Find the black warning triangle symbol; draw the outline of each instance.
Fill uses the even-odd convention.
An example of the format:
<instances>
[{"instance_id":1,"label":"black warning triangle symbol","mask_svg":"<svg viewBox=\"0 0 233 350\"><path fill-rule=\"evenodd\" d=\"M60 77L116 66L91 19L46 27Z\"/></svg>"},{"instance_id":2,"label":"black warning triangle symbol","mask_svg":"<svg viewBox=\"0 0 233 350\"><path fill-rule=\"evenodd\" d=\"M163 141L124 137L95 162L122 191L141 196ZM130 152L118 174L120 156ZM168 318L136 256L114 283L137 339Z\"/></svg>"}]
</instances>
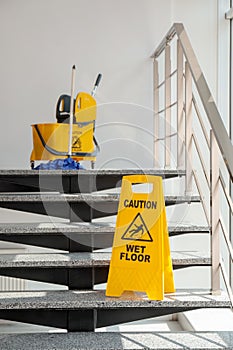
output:
<instances>
[{"instance_id":1,"label":"black warning triangle symbol","mask_svg":"<svg viewBox=\"0 0 233 350\"><path fill-rule=\"evenodd\" d=\"M138 213L133 220L126 230L121 238L121 239L128 240L144 241L149 242L153 242L153 240L147 227L140 213Z\"/></svg>"}]
</instances>

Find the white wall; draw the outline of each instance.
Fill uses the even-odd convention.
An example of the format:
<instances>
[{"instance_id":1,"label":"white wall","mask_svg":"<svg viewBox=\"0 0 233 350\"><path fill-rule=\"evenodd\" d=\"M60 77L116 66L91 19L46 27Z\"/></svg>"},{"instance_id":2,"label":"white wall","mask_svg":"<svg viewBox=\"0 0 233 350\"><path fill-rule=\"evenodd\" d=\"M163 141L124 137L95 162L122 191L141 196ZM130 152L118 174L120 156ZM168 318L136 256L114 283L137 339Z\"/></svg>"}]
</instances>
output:
<instances>
[{"instance_id":1,"label":"white wall","mask_svg":"<svg viewBox=\"0 0 233 350\"><path fill-rule=\"evenodd\" d=\"M146 0L142 2L131 0L88 0L84 2L80 0L0 0L0 42L1 46L0 85L1 119L0 140L0 168L28 168L32 142L30 123L55 122L55 107L58 96L63 93L70 93L71 66L75 63L77 67L76 92L81 90L90 91L97 73L103 72L103 80L96 97L99 107L97 118L97 137L102 146L97 165L99 167L119 167L152 166L152 144L153 116L151 110L153 105L152 96L152 63L150 56L173 22L183 22L188 33L212 92L217 97L217 0ZM128 127L122 124L129 123Z\"/></svg>"},{"instance_id":2,"label":"white wall","mask_svg":"<svg viewBox=\"0 0 233 350\"><path fill-rule=\"evenodd\" d=\"M217 65L218 49L217 45L218 31L218 0L172 0L172 22L183 22L188 34L200 65L214 97L216 100L217 94L217 73L218 69Z\"/></svg>"},{"instance_id":3,"label":"white wall","mask_svg":"<svg viewBox=\"0 0 233 350\"><path fill-rule=\"evenodd\" d=\"M0 43L1 47L0 84L1 123L0 134L0 168L28 168L32 144L30 124L44 122L55 122L55 107L57 99L61 93L70 93L71 67L76 63L77 71L76 92L82 90L90 92L98 71L103 73L103 80L96 97L100 105L97 118L97 134L103 150L98 158L98 165L111 167L140 165L152 166L152 157L147 154L152 151L152 139L151 132L153 123L152 106L152 61L149 56L170 26L171 12L170 0L145 0L141 2L133 0L27 0L0 0ZM103 127L103 123L126 122L131 125L127 127L112 125ZM121 160L112 163L111 158L126 157L127 161ZM145 131L132 126L137 125ZM121 141L113 141L119 137Z\"/></svg>"}]
</instances>

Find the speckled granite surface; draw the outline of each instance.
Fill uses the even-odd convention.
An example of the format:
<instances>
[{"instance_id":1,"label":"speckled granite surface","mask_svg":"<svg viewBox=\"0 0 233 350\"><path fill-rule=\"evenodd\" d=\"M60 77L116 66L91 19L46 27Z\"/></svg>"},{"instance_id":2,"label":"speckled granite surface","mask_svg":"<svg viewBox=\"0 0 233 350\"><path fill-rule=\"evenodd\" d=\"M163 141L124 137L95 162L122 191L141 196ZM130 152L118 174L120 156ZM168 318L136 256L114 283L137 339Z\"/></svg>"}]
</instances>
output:
<instances>
[{"instance_id":1,"label":"speckled granite surface","mask_svg":"<svg viewBox=\"0 0 233 350\"><path fill-rule=\"evenodd\" d=\"M79 233L96 232L94 233L101 232L106 232L113 233L115 229L115 225L111 223L107 224L107 223L98 224L90 223L71 223L73 224L67 223L59 223L54 222L50 223L0 223L0 234L40 234L49 233L47 234L58 233Z\"/></svg>"},{"instance_id":2,"label":"speckled granite surface","mask_svg":"<svg viewBox=\"0 0 233 350\"><path fill-rule=\"evenodd\" d=\"M117 202L119 199L119 195L115 194L47 194L43 193L39 194L28 193L30 194L18 193L19 194L14 193L10 194L6 193L0 195L0 202L42 202L40 201L47 202L101 202L106 201Z\"/></svg>"},{"instance_id":3,"label":"speckled granite surface","mask_svg":"<svg viewBox=\"0 0 233 350\"><path fill-rule=\"evenodd\" d=\"M30 267L80 267L103 266L108 266L111 258L111 253L106 253L96 252L94 253L62 253L53 254L49 253L45 254L6 254L0 255L0 268L7 267L17 268ZM172 257L173 265L210 265L211 260L206 254L198 252L191 251L189 252L171 252Z\"/></svg>"},{"instance_id":4,"label":"speckled granite surface","mask_svg":"<svg viewBox=\"0 0 233 350\"><path fill-rule=\"evenodd\" d=\"M97 224L93 223L58 223L52 222L54 223L0 223L0 234L33 234L58 233L56 232L65 233L77 233L96 232L94 233L102 232L106 232L113 233L115 230L115 225L112 223L102 223ZM169 225L169 232L189 232L202 233L209 232L209 228L205 226L195 226L190 224L174 225Z\"/></svg>"},{"instance_id":5,"label":"speckled granite surface","mask_svg":"<svg viewBox=\"0 0 233 350\"><path fill-rule=\"evenodd\" d=\"M23 169L19 170L15 169L9 170L0 170L0 176L23 176L32 175L36 176L41 175L70 175L86 174L91 175L119 175L144 174L148 174L161 176L170 175L177 175L181 176L185 174L185 170L168 169L164 170L147 168L149 169L97 169L89 170L91 169L83 170L35 170Z\"/></svg>"},{"instance_id":6,"label":"speckled granite surface","mask_svg":"<svg viewBox=\"0 0 233 350\"><path fill-rule=\"evenodd\" d=\"M153 332L135 333L131 332L123 333L85 333L81 332L79 333L57 334L4 334L0 335L0 349L3 350L114 350L136 350L141 349L156 350L181 349L192 350L197 349L208 350L233 349L233 332L198 332L194 333L188 332Z\"/></svg>"},{"instance_id":7,"label":"speckled granite surface","mask_svg":"<svg viewBox=\"0 0 233 350\"><path fill-rule=\"evenodd\" d=\"M190 308L230 307L230 302L225 293L217 296L211 295L209 291L199 290L181 290L171 294L166 294L164 300L160 301L153 301L148 299L144 293L125 292L120 298L106 297L105 294L105 290L99 290L97 291L53 291L3 292L0 293L0 310L15 309L70 309L97 309L146 308L185 307Z\"/></svg>"},{"instance_id":8,"label":"speckled granite surface","mask_svg":"<svg viewBox=\"0 0 233 350\"><path fill-rule=\"evenodd\" d=\"M36 202L40 201L47 202L90 202L94 203L95 202L108 202L106 201L115 202L119 202L119 194L101 194L97 193L85 194L31 194L25 194L21 193L17 194L14 193L10 194L5 193L0 195L0 202ZM176 204L180 203L191 202L200 202L200 197L195 195L189 196L165 195L164 197L166 203Z\"/></svg>"}]
</instances>

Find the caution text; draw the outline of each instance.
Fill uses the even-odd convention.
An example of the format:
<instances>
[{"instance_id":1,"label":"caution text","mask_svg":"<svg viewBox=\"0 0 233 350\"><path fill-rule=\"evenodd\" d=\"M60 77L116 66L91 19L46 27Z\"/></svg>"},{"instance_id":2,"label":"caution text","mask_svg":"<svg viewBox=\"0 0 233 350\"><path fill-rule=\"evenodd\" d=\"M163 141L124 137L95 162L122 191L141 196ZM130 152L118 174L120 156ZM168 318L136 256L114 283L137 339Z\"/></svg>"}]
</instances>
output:
<instances>
[{"instance_id":1,"label":"caution text","mask_svg":"<svg viewBox=\"0 0 233 350\"><path fill-rule=\"evenodd\" d=\"M137 200L131 200L125 199L124 202L124 206L127 208L134 208L151 209L156 209L157 205L157 202L155 201Z\"/></svg>"}]
</instances>

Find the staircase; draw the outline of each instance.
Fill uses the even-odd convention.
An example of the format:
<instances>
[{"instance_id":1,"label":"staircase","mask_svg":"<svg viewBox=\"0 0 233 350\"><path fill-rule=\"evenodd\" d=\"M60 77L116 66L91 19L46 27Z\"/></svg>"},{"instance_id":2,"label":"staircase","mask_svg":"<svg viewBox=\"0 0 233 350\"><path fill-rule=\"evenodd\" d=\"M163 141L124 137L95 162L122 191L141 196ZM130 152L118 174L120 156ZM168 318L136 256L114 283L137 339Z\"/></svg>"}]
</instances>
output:
<instances>
[{"instance_id":1,"label":"staircase","mask_svg":"<svg viewBox=\"0 0 233 350\"><path fill-rule=\"evenodd\" d=\"M101 192L119 184L123 175L143 172L137 170L119 171L103 170L54 172L30 170L26 171L0 171L0 186L1 190L0 205L5 208L43 214L54 215L68 219L72 222L59 223L54 222L41 224L2 224L0 230L0 240L56 249L64 252L44 254L6 254L0 256L0 275L68 286L68 291L36 291L4 292L0 293L0 318L2 319L60 328L64 329L75 334L37 335L2 335L0 349L17 349L18 344L40 344L45 341L44 349L55 347L54 340L62 349L74 343L77 349L96 343L102 350L107 339L109 344L125 344L126 348L134 343L136 334L92 333L98 328L126 322L202 308L225 308L231 305L225 294L214 296L209 291L197 290L181 290L174 294L169 295L162 301L150 301L143 295L135 297L130 293L119 298L105 298L105 290L98 289L98 284L106 282L110 259L110 252L101 252L101 249L111 247L114 233L114 226L105 223L91 222L90 218L98 218L116 214L119 195ZM172 252L173 269L182 269L192 266L211 266L210 256L203 256L197 252ZM176 226L169 226L169 236L196 234L209 234L209 226ZM173 196L165 196L166 205L178 205L185 202L200 202L200 196ZM137 335L144 347L151 342L153 348L152 336L160 338L161 348L172 342L160 333L147 336L143 333ZM165 179L185 176L185 171L172 170L147 170L146 173L161 176ZM85 191L90 193L75 193L76 185L85 177ZM59 193L61 183L65 183L63 193ZM43 183L43 192L39 193L39 183ZM191 336L187 332L186 341Z\"/></svg>"},{"instance_id":2,"label":"staircase","mask_svg":"<svg viewBox=\"0 0 233 350\"><path fill-rule=\"evenodd\" d=\"M0 275L66 286L67 290L15 291L0 292L0 319L8 320L64 329L67 333L50 333L32 334L0 334L0 349L44 349L179 349L228 349L233 347L233 333L227 332L98 332L98 328L165 315L170 315L203 308L228 308L232 307L231 284L220 258L219 244L220 228L227 243L231 244L220 212L220 195L217 191L222 184L223 192L231 208L231 198L223 184L223 180L217 160L221 155L225 162L228 179L232 179L232 147L217 132L223 127L217 118L215 110L211 104L211 137L208 141L210 148L210 162L209 169L202 169L202 173L209 183L209 196L202 189L202 179L198 172L200 167L193 159L193 144L197 145L197 154L201 153L192 126L191 109L195 104L190 83L193 60L189 59L190 52L189 43L182 25L175 23L153 56L155 71L155 103L156 131L155 136L155 168L142 170L92 170L66 171L0 170L0 208L44 215L51 218L51 222L43 223L0 224L0 241L10 242L60 250L56 253L5 254L0 256ZM191 267L208 267L212 277L211 284L207 290L187 288L165 296L163 301L151 301L142 293L126 293L120 298L106 298L104 284L107 280L109 266L114 229L113 218L117 213L119 194L116 189L120 187L122 176L142 173L162 176L165 184L168 180L183 181L184 186L181 194L165 194L166 207L185 204L201 206L206 225L168 223L170 237L202 234L211 236L211 253L204 256L201 252L185 251L172 252L173 270ZM177 111L178 119L175 136L176 164L171 164L172 136L171 91L171 77L176 74L183 84L183 71L185 76L185 103L181 102L177 93ZM159 109L158 89L165 84L165 129L162 137L156 133L161 127L158 116L162 113ZM178 67L175 73L170 71L170 41L178 35L177 63ZM158 57L165 48L165 80L162 84L158 78ZM212 102L207 95L207 102L203 99L207 117L209 118L208 101ZM181 52L185 55L185 73L180 59ZM222 270L226 288L220 284L220 274ZM200 156L200 163L204 167L204 157ZM162 153L163 167L159 162ZM166 145L161 153L161 143ZM56 218L63 218L64 222L59 222ZM232 260L232 252L230 247L229 254Z\"/></svg>"}]
</instances>

